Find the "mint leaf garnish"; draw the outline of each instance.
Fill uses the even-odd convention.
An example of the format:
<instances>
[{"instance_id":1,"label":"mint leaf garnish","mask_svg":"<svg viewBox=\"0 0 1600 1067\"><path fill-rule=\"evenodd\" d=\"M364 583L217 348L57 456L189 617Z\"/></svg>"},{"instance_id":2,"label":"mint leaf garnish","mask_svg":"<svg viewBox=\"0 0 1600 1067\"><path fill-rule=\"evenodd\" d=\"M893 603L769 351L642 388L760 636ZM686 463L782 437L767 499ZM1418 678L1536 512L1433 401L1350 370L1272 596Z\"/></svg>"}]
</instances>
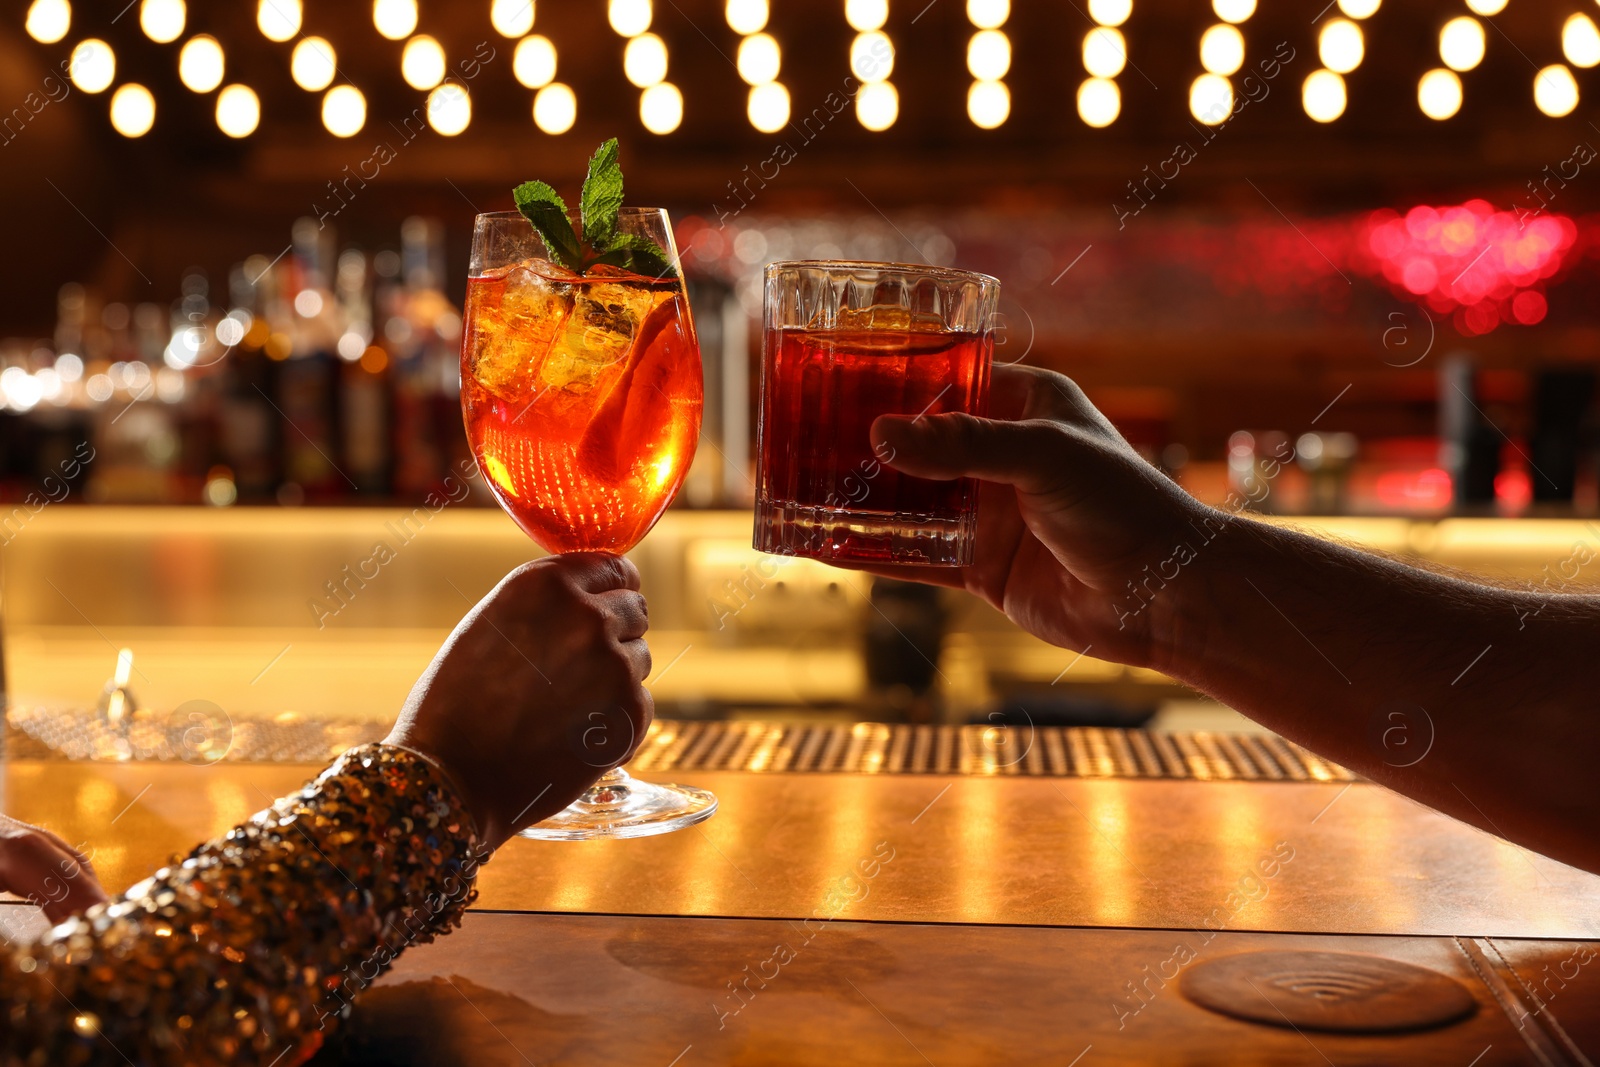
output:
<instances>
[{"instance_id":1,"label":"mint leaf garnish","mask_svg":"<svg viewBox=\"0 0 1600 1067\"><path fill-rule=\"evenodd\" d=\"M541 181L527 181L514 188L513 197L519 212L530 221L542 238L551 257L561 266L581 273L582 257L578 240L568 217L567 207L558 193L549 185Z\"/></svg>"},{"instance_id":2,"label":"mint leaf garnish","mask_svg":"<svg viewBox=\"0 0 1600 1067\"><path fill-rule=\"evenodd\" d=\"M616 233L617 218L623 199L623 182L618 157L618 140L613 138L603 143L591 157L581 193L581 209L584 240L595 250L610 249Z\"/></svg>"},{"instance_id":3,"label":"mint leaf garnish","mask_svg":"<svg viewBox=\"0 0 1600 1067\"><path fill-rule=\"evenodd\" d=\"M583 235L580 241L573 226L566 205L554 188L542 181L525 181L512 192L518 209L541 235L550 256L558 265L582 275L601 263L644 276L660 279L677 273L671 257L654 241L644 235L619 233L617 227L624 194L617 138L604 142L591 157L580 198Z\"/></svg>"}]
</instances>

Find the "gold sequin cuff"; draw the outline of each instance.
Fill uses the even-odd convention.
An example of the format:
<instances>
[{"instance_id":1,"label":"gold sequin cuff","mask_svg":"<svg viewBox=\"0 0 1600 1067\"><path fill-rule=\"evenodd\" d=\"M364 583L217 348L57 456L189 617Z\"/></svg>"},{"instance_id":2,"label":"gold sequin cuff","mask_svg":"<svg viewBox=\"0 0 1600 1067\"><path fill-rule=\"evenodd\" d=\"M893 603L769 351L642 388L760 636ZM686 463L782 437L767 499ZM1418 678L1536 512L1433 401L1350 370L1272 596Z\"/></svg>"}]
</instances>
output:
<instances>
[{"instance_id":1,"label":"gold sequin cuff","mask_svg":"<svg viewBox=\"0 0 1600 1067\"><path fill-rule=\"evenodd\" d=\"M58 926L38 945L0 947L0 1011L9 1025L0 1028L0 1064L297 1064L314 1053L328 1028L347 1015L350 1002L406 948L454 928L475 896L475 875L488 855L456 790L436 766L408 749L370 744L343 755L312 783L84 916Z\"/></svg>"}]
</instances>

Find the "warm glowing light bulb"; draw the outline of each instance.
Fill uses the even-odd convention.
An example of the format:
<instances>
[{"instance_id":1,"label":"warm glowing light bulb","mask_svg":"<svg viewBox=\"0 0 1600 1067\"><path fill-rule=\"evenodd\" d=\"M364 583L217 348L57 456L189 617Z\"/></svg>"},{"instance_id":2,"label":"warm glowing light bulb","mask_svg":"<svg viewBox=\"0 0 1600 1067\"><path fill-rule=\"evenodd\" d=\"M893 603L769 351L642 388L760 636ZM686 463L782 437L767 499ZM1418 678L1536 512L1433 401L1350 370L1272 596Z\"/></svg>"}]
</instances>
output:
<instances>
[{"instance_id":1,"label":"warm glowing light bulb","mask_svg":"<svg viewBox=\"0 0 1600 1067\"><path fill-rule=\"evenodd\" d=\"M747 35L759 32L765 28L770 15L768 0L727 0L725 8L725 18L730 28L741 35Z\"/></svg>"},{"instance_id":2,"label":"warm glowing light bulb","mask_svg":"<svg viewBox=\"0 0 1600 1067\"><path fill-rule=\"evenodd\" d=\"M1485 55L1486 37L1482 24L1470 16L1459 16L1448 21L1440 31L1439 50L1441 58L1446 65L1457 71L1468 71L1479 65Z\"/></svg>"},{"instance_id":3,"label":"warm glowing light bulb","mask_svg":"<svg viewBox=\"0 0 1600 1067\"><path fill-rule=\"evenodd\" d=\"M847 23L858 32L868 32L881 29L888 19L888 0L846 0L845 10Z\"/></svg>"},{"instance_id":4,"label":"warm glowing light bulb","mask_svg":"<svg viewBox=\"0 0 1600 1067\"><path fill-rule=\"evenodd\" d=\"M864 84L856 95L856 115L859 123L865 128L874 132L880 132L892 127L898 116L898 94L893 84L887 81Z\"/></svg>"},{"instance_id":5,"label":"warm glowing light bulb","mask_svg":"<svg viewBox=\"0 0 1600 1067\"><path fill-rule=\"evenodd\" d=\"M996 80L977 80L969 88L967 103L967 112L972 123L982 129L996 129L1008 119L1011 104L1009 90L1003 82Z\"/></svg>"},{"instance_id":6,"label":"warm glowing light bulb","mask_svg":"<svg viewBox=\"0 0 1600 1067\"><path fill-rule=\"evenodd\" d=\"M1115 82L1108 79L1091 77L1080 84L1077 94L1077 111L1083 122L1093 128L1103 128L1113 123L1120 114L1120 91Z\"/></svg>"},{"instance_id":7,"label":"warm glowing light bulb","mask_svg":"<svg viewBox=\"0 0 1600 1067\"><path fill-rule=\"evenodd\" d=\"M493 0L491 11L491 23L495 30L503 36L512 39L520 38L530 32L535 20L535 0Z\"/></svg>"},{"instance_id":8,"label":"warm glowing light bulb","mask_svg":"<svg viewBox=\"0 0 1600 1067\"><path fill-rule=\"evenodd\" d=\"M1331 71L1342 74L1355 70L1361 63L1364 57L1364 41L1361 29L1355 22L1345 19L1332 19L1325 23L1319 34L1318 49L1322 63Z\"/></svg>"},{"instance_id":9,"label":"warm glowing light bulb","mask_svg":"<svg viewBox=\"0 0 1600 1067\"><path fill-rule=\"evenodd\" d=\"M1191 115L1206 125L1219 125L1231 116L1234 98L1231 84L1226 77L1209 73L1198 76L1191 85L1189 101Z\"/></svg>"},{"instance_id":10,"label":"warm glowing light bulb","mask_svg":"<svg viewBox=\"0 0 1600 1067\"><path fill-rule=\"evenodd\" d=\"M88 38L74 47L69 63L69 75L74 84L81 90L88 93L98 93L109 87L114 80L116 67L115 54L107 43L95 38Z\"/></svg>"},{"instance_id":11,"label":"warm glowing light bulb","mask_svg":"<svg viewBox=\"0 0 1600 1067\"><path fill-rule=\"evenodd\" d=\"M1302 88L1302 102L1306 114L1318 123L1330 123L1343 114L1347 103L1346 85L1340 74L1331 70L1316 70L1304 80Z\"/></svg>"},{"instance_id":12,"label":"warm glowing light bulb","mask_svg":"<svg viewBox=\"0 0 1600 1067\"><path fill-rule=\"evenodd\" d=\"M34 0L27 12L25 26L27 33L40 43L52 44L61 40L69 32L71 21L71 8L68 0Z\"/></svg>"},{"instance_id":13,"label":"warm glowing light bulb","mask_svg":"<svg viewBox=\"0 0 1600 1067\"><path fill-rule=\"evenodd\" d=\"M1210 73L1227 76L1236 73L1244 62L1245 46L1242 34L1234 25L1223 23L1210 26L1202 36L1200 44L1200 55L1203 68Z\"/></svg>"},{"instance_id":14,"label":"warm glowing light bulb","mask_svg":"<svg viewBox=\"0 0 1600 1067\"><path fill-rule=\"evenodd\" d=\"M471 120L471 101L467 89L459 83L452 82L439 85L430 92L427 101L428 122L432 129L444 136L456 136L467 128Z\"/></svg>"},{"instance_id":15,"label":"warm glowing light bulb","mask_svg":"<svg viewBox=\"0 0 1600 1067\"><path fill-rule=\"evenodd\" d=\"M752 87L748 94L747 116L752 126L759 131L766 133L777 132L788 123L790 111L790 98L786 88L776 81Z\"/></svg>"},{"instance_id":16,"label":"warm glowing light bulb","mask_svg":"<svg viewBox=\"0 0 1600 1067\"><path fill-rule=\"evenodd\" d=\"M1002 31L995 29L984 29L974 34L970 40L967 51L967 68L974 78L981 80L996 80L1004 77L1009 70L1012 58L1011 46L1007 35Z\"/></svg>"},{"instance_id":17,"label":"warm glowing light bulb","mask_svg":"<svg viewBox=\"0 0 1600 1067\"><path fill-rule=\"evenodd\" d=\"M263 35L274 42L286 42L300 32L303 16L301 0L259 0L257 11L257 24Z\"/></svg>"},{"instance_id":18,"label":"warm glowing light bulb","mask_svg":"<svg viewBox=\"0 0 1600 1067\"><path fill-rule=\"evenodd\" d=\"M519 42L513 54L513 74L523 86L533 89L542 88L554 80L557 70L557 54L552 42L547 38L540 35L530 35Z\"/></svg>"},{"instance_id":19,"label":"warm glowing light bulb","mask_svg":"<svg viewBox=\"0 0 1600 1067\"><path fill-rule=\"evenodd\" d=\"M1381 5L1381 0L1338 0L1338 5L1342 13L1353 19L1365 19L1373 15Z\"/></svg>"},{"instance_id":20,"label":"warm glowing light bulb","mask_svg":"<svg viewBox=\"0 0 1600 1067\"><path fill-rule=\"evenodd\" d=\"M1082 47L1082 59L1085 69L1093 76L1104 78L1114 77L1122 71L1126 62L1126 43L1121 31L1101 26L1089 30L1084 37Z\"/></svg>"},{"instance_id":21,"label":"warm glowing light bulb","mask_svg":"<svg viewBox=\"0 0 1600 1067\"><path fill-rule=\"evenodd\" d=\"M146 36L158 43L170 43L182 34L186 21L186 6L183 0L142 0L140 12L140 25Z\"/></svg>"},{"instance_id":22,"label":"warm glowing light bulb","mask_svg":"<svg viewBox=\"0 0 1600 1067\"><path fill-rule=\"evenodd\" d=\"M247 86L240 84L233 84L223 88L216 98L216 119L218 126L225 135L236 139L246 137L255 131L260 122L260 103L257 94Z\"/></svg>"},{"instance_id":23,"label":"warm glowing light bulb","mask_svg":"<svg viewBox=\"0 0 1600 1067\"><path fill-rule=\"evenodd\" d=\"M1564 117L1575 109L1579 101L1579 90L1571 70L1562 64L1552 64L1541 69L1535 77L1534 88L1535 102L1541 112L1550 117Z\"/></svg>"},{"instance_id":24,"label":"warm glowing light bulb","mask_svg":"<svg viewBox=\"0 0 1600 1067\"><path fill-rule=\"evenodd\" d=\"M652 33L643 33L628 40L624 53L624 72L630 82L640 88L647 88L662 82L666 77L668 66L668 54L663 39Z\"/></svg>"},{"instance_id":25,"label":"warm glowing light bulb","mask_svg":"<svg viewBox=\"0 0 1600 1067\"><path fill-rule=\"evenodd\" d=\"M577 101L574 91L564 83L553 82L537 90L533 105L533 116L536 126L546 134L557 135L567 132L575 124L577 112Z\"/></svg>"},{"instance_id":26,"label":"warm glowing light bulb","mask_svg":"<svg viewBox=\"0 0 1600 1067\"><path fill-rule=\"evenodd\" d=\"M291 75L296 84L306 91L320 91L330 85L336 73L336 54L332 45L325 39L313 36L304 38L297 43L291 55Z\"/></svg>"},{"instance_id":27,"label":"warm glowing light bulb","mask_svg":"<svg viewBox=\"0 0 1600 1067\"><path fill-rule=\"evenodd\" d=\"M428 35L415 35L407 41L402 52L401 66L403 79L414 89L426 91L440 85L446 73L446 58L442 47L436 39Z\"/></svg>"},{"instance_id":28,"label":"warm glowing light bulb","mask_svg":"<svg viewBox=\"0 0 1600 1067\"><path fill-rule=\"evenodd\" d=\"M980 29L997 29L1007 21L1010 11L1010 0L967 0L967 16L972 25Z\"/></svg>"},{"instance_id":29,"label":"warm glowing light bulb","mask_svg":"<svg viewBox=\"0 0 1600 1067\"><path fill-rule=\"evenodd\" d=\"M1563 26L1562 39L1563 52L1568 61L1579 68L1590 68L1600 64L1600 30L1588 15L1576 12L1568 18Z\"/></svg>"},{"instance_id":30,"label":"warm glowing light bulb","mask_svg":"<svg viewBox=\"0 0 1600 1067\"><path fill-rule=\"evenodd\" d=\"M374 0L372 14L374 26L381 35L391 40L401 40L411 35L417 27L418 15L416 0Z\"/></svg>"},{"instance_id":31,"label":"warm glowing light bulb","mask_svg":"<svg viewBox=\"0 0 1600 1067\"><path fill-rule=\"evenodd\" d=\"M1508 0L1466 0L1467 7L1476 14L1484 16L1492 16L1500 13L1507 6Z\"/></svg>"},{"instance_id":32,"label":"warm glowing light bulb","mask_svg":"<svg viewBox=\"0 0 1600 1067\"><path fill-rule=\"evenodd\" d=\"M1459 111L1463 97L1462 82L1454 71L1438 67L1423 75L1418 84L1418 101L1420 109L1427 117L1439 121L1449 119Z\"/></svg>"},{"instance_id":33,"label":"warm glowing light bulb","mask_svg":"<svg viewBox=\"0 0 1600 1067\"><path fill-rule=\"evenodd\" d=\"M1091 18L1101 26L1116 27L1122 25L1131 14L1133 0L1088 0L1088 11Z\"/></svg>"},{"instance_id":34,"label":"warm glowing light bulb","mask_svg":"<svg viewBox=\"0 0 1600 1067\"><path fill-rule=\"evenodd\" d=\"M608 18L611 26L616 33L625 37L633 37L648 30L652 20L652 7L651 0L608 0Z\"/></svg>"},{"instance_id":35,"label":"warm glowing light bulb","mask_svg":"<svg viewBox=\"0 0 1600 1067\"><path fill-rule=\"evenodd\" d=\"M110 106L110 114L112 125L117 132L128 138L139 138L151 129L154 123L156 106L153 95L143 86L136 83L126 83L118 88L112 95Z\"/></svg>"},{"instance_id":36,"label":"warm glowing light bulb","mask_svg":"<svg viewBox=\"0 0 1600 1067\"><path fill-rule=\"evenodd\" d=\"M1236 24L1246 21L1254 14L1257 5L1256 0L1211 0L1214 12L1218 18L1225 22Z\"/></svg>"},{"instance_id":37,"label":"warm glowing light bulb","mask_svg":"<svg viewBox=\"0 0 1600 1067\"><path fill-rule=\"evenodd\" d=\"M640 95L640 120L648 131L658 135L669 134L678 128L683 118L683 97L678 88L669 82L664 81L647 87Z\"/></svg>"},{"instance_id":38,"label":"warm glowing light bulb","mask_svg":"<svg viewBox=\"0 0 1600 1067\"><path fill-rule=\"evenodd\" d=\"M853 40L850 51L850 67L853 74L863 82L878 82L886 80L892 72L894 59L894 50L892 42L888 36L880 31L870 31L857 35Z\"/></svg>"},{"instance_id":39,"label":"warm glowing light bulb","mask_svg":"<svg viewBox=\"0 0 1600 1067\"><path fill-rule=\"evenodd\" d=\"M744 37L737 51L736 66L741 77L750 85L757 86L774 81L778 76L781 65L781 50L775 39L768 34L760 33Z\"/></svg>"},{"instance_id":40,"label":"warm glowing light bulb","mask_svg":"<svg viewBox=\"0 0 1600 1067\"><path fill-rule=\"evenodd\" d=\"M329 90L324 96L321 111L322 120L326 129L337 137L346 138L353 136L361 130L365 124L367 109L365 97L360 90L350 85L339 85Z\"/></svg>"},{"instance_id":41,"label":"warm glowing light bulb","mask_svg":"<svg viewBox=\"0 0 1600 1067\"><path fill-rule=\"evenodd\" d=\"M225 59L220 44L210 35L202 34L191 38L182 47L179 57L179 76L183 84L193 92L204 93L212 91L222 82L225 70Z\"/></svg>"}]
</instances>

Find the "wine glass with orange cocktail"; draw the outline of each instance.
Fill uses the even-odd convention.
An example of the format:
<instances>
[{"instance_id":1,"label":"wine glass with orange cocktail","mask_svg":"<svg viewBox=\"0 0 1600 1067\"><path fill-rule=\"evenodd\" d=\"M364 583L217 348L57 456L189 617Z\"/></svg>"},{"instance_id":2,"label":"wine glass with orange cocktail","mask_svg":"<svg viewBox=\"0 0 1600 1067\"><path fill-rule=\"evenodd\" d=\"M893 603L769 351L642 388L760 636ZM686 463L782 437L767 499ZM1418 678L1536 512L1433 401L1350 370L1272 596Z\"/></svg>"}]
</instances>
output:
<instances>
[{"instance_id":1,"label":"wine glass with orange cocktail","mask_svg":"<svg viewBox=\"0 0 1600 1067\"><path fill-rule=\"evenodd\" d=\"M699 349L665 209L624 207L615 138L594 153L582 191L582 236L577 235L555 190L541 182L526 182L514 192L519 211L477 215L471 252L461 367L463 413L467 435L478 464L503 509L547 552L628 552L645 536L674 498L694 457L702 417L703 387ZM643 782L614 767L566 809L522 832L525 837L562 840L653 835L683 828L711 816L718 801L706 790Z\"/></svg>"}]
</instances>

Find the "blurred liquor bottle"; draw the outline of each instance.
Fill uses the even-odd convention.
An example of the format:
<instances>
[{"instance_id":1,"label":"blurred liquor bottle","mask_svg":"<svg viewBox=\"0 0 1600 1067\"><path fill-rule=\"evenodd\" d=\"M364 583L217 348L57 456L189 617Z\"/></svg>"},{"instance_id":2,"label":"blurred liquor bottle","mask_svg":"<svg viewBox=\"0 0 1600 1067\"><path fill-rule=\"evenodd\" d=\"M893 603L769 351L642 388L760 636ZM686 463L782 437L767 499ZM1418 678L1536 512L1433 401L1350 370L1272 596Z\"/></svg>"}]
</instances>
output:
<instances>
[{"instance_id":1,"label":"blurred liquor bottle","mask_svg":"<svg viewBox=\"0 0 1600 1067\"><path fill-rule=\"evenodd\" d=\"M338 312L330 287L333 232L322 229L314 218L303 217L293 225L292 255L285 258L283 305L278 308L291 343L278 371L277 406L285 425L280 433L284 480L278 490L282 502L331 502L348 494L356 486L332 458L338 453L335 346L339 337Z\"/></svg>"},{"instance_id":2,"label":"blurred liquor bottle","mask_svg":"<svg viewBox=\"0 0 1600 1067\"><path fill-rule=\"evenodd\" d=\"M231 469L239 501L261 503L273 501L282 477L278 439L281 422L271 400L277 389L276 362L268 354L268 350L287 351L288 336L274 333L268 308L278 295L268 264L251 261L234 267L230 273L230 300L236 312L243 312L236 321L248 321L241 338L219 362L218 414L220 459Z\"/></svg>"},{"instance_id":3,"label":"blurred liquor bottle","mask_svg":"<svg viewBox=\"0 0 1600 1067\"><path fill-rule=\"evenodd\" d=\"M372 272L366 253L349 248L339 256L336 280L336 297L344 329L337 342L337 352L340 358L338 392L340 439L340 466L361 496L385 496L391 491L391 453L389 434L391 419L387 352L374 344Z\"/></svg>"},{"instance_id":4,"label":"blurred liquor bottle","mask_svg":"<svg viewBox=\"0 0 1600 1067\"><path fill-rule=\"evenodd\" d=\"M394 397L394 489L397 494L413 499L440 488L454 464L468 455L459 407L459 372L460 314L441 290L445 275L443 227L435 220L412 217L404 221L398 281L380 286L379 313L384 320L383 339L391 360Z\"/></svg>"}]
</instances>

